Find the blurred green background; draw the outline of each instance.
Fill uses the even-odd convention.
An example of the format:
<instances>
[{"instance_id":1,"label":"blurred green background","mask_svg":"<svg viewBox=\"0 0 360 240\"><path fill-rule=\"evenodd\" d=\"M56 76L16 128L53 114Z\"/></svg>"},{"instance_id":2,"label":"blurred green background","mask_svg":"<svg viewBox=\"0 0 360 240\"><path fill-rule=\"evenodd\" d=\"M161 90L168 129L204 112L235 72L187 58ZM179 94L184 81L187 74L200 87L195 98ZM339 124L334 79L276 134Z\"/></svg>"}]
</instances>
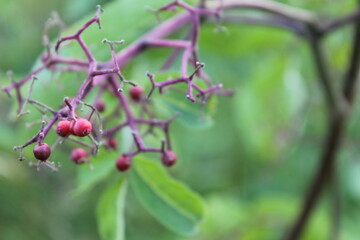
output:
<instances>
[{"instance_id":1,"label":"blurred green background","mask_svg":"<svg viewBox=\"0 0 360 240\"><path fill-rule=\"evenodd\" d=\"M171 133L179 159L178 163L168 171L176 178L183 181L205 199L207 210L206 220L197 236L185 238L172 233L157 222L139 203L130 189L126 207L126 235L129 240L155 239L246 240L280 239L297 215L308 186L316 169L326 126L326 115L322 93L317 83L317 78L307 43L302 39L286 31L269 27L238 25L229 25L226 32L215 33L215 26L207 23L202 29L200 40L200 57L206 64L206 70L216 82L222 82L226 88L235 89L235 95L230 98L219 96L211 124L204 129L192 127L180 120L175 122ZM20 145L38 131L38 125L27 129L26 124L37 120L41 117L35 111L19 120L13 116L17 106L14 100L1 93L0 98L1 121L0 126L0 239L10 240L21 239L100 239L97 229L95 210L99 195L114 178L108 177L78 194L72 194L79 186L81 172L88 169L72 165L68 156L72 145L63 145L55 151L53 160L60 161L63 166L60 172L41 171L28 167L27 162L17 162L18 153L12 150L13 146ZM67 25L71 25L82 18L81 23L94 13L95 5L100 4L106 8L103 17L104 32L96 36L100 39L107 37L114 40L124 39L129 43L156 24L155 18L143 9L145 5L159 6L160 2L120 0L127 7L118 11L107 9L105 0L48 1L0 0L0 82L2 87L10 82L5 76L6 70L13 70L17 81L30 72L42 51L41 38L42 29L52 10L56 10ZM345 240L360 239L360 165L359 150L360 130L357 120L360 116L359 104L355 104L337 167L340 178L341 214L340 239ZM325 41L326 53L335 77L340 81L349 57L351 38L351 28L344 28L328 36ZM307 240L329 239L332 233L332 205L331 190L327 189L311 219L302 239ZM357 3L353 0L340 1L328 0L293 0L281 2L313 11L321 16L338 17L354 10ZM156 72L164 53L160 51L151 51L133 61L125 72L128 79L133 79L148 87L144 74L147 69ZM66 86L78 86L78 81L55 81L61 85L50 84L53 77L46 80L49 91L43 91L42 86L35 86L36 97L56 107L63 97L73 95L75 88L65 92ZM86 37L98 58L104 60L109 56L108 49L97 45L102 45L92 34L97 31L94 27ZM31 160L31 149L27 149L24 154ZM52 132L49 137L49 142L56 138ZM109 176L120 175L114 169ZM110 105L116 103L109 98Z\"/></svg>"}]
</instances>

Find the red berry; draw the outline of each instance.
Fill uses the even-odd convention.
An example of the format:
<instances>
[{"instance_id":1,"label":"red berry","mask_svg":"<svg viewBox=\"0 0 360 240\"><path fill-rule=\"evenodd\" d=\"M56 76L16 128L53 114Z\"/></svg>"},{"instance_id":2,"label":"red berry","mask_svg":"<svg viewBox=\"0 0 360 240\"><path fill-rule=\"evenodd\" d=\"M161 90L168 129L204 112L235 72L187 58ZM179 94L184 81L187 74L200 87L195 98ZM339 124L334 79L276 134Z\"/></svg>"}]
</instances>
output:
<instances>
[{"instance_id":1,"label":"red berry","mask_svg":"<svg viewBox=\"0 0 360 240\"><path fill-rule=\"evenodd\" d=\"M135 86L130 89L130 96L132 100L137 102L140 101L144 92L144 89L140 86Z\"/></svg>"},{"instance_id":2,"label":"red berry","mask_svg":"<svg viewBox=\"0 0 360 240\"><path fill-rule=\"evenodd\" d=\"M111 137L107 137L105 140L105 147L108 149L116 149L118 144L117 140L115 138Z\"/></svg>"},{"instance_id":3,"label":"red berry","mask_svg":"<svg viewBox=\"0 0 360 240\"><path fill-rule=\"evenodd\" d=\"M167 151L163 154L161 159L163 164L168 167L172 166L176 162L177 158L176 154L172 151L169 150Z\"/></svg>"},{"instance_id":4,"label":"red berry","mask_svg":"<svg viewBox=\"0 0 360 240\"><path fill-rule=\"evenodd\" d=\"M69 121L69 130L70 134L75 135L74 130L74 126L76 122L73 118L72 120Z\"/></svg>"},{"instance_id":5,"label":"red berry","mask_svg":"<svg viewBox=\"0 0 360 240\"><path fill-rule=\"evenodd\" d=\"M40 143L40 144L35 145L33 151L35 158L41 161L46 161L49 157L51 153L51 150L48 144L44 143Z\"/></svg>"},{"instance_id":6,"label":"red berry","mask_svg":"<svg viewBox=\"0 0 360 240\"><path fill-rule=\"evenodd\" d=\"M131 159L130 157L126 155L123 155L118 158L117 158L116 162L116 166L118 170L122 172L127 170L127 169L131 167Z\"/></svg>"},{"instance_id":7,"label":"red berry","mask_svg":"<svg viewBox=\"0 0 360 240\"><path fill-rule=\"evenodd\" d=\"M59 121L59 122L56 129L57 134L62 137L66 137L66 136L70 135L71 131L70 133L70 126L69 128L70 121L66 120L61 120L63 121Z\"/></svg>"},{"instance_id":8,"label":"red berry","mask_svg":"<svg viewBox=\"0 0 360 240\"><path fill-rule=\"evenodd\" d=\"M94 106L98 112L102 112L104 111L106 107L105 102L99 99L95 101Z\"/></svg>"},{"instance_id":9,"label":"red berry","mask_svg":"<svg viewBox=\"0 0 360 240\"><path fill-rule=\"evenodd\" d=\"M73 149L70 156L71 160L75 162L77 164L81 164L87 161L88 153L82 148L77 148Z\"/></svg>"},{"instance_id":10,"label":"red berry","mask_svg":"<svg viewBox=\"0 0 360 240\"><path fill-rule=\"evenodd\" d=\"M73 127L73 131L74 135L81 137L82 137L86 136L90 134L92 130L92 125L88 120L81 118L79 120L78 118Z\"/></svg>"}]
</instances>

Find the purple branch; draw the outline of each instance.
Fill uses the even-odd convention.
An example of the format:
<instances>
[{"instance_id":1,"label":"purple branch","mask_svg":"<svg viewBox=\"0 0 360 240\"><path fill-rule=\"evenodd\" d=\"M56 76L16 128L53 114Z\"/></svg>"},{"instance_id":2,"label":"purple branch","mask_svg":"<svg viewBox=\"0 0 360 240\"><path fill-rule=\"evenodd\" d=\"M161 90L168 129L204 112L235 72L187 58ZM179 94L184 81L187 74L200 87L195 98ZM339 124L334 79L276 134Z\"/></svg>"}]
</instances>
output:
<instances>
[{"instance_id":1,"label":"purple branch","mask_svg":"<svg viewBox=\"0 0 360 240\"><path fill-rule=\"evenodd\" d=\"M135 143L139 146L140 149L144 147L144 145L143 141L140 136L138 130L134 121L134 117L130 109L128 102L126 98L122 92L117 91L117 89L120 89L120 86L117 81L113 78L111 78L110 83L113 87L114 89L113 91L117 97L120 103L124 110L127 120L129 126L133 134Z\"/></svg>"},{"instance_id":2,"label":"purple branch","mask_svg":"<svg viewBox=\"0 0 360 240\"><path fill-rule=\"evenodd\" d=\"M124 122L126 123L122 123L114 127L104 131L102 135L104 137L108 137L113 135L120 130L125 127L128 126L128 122Z\"/></svg>"},{"instance_id":3,"label":"purple branch","mask_svg":"<svg viewBox=\"0 0 360 240\"><path fill-rule=\"evenodd\" d=\"M22 149L33 143L37 142L41 143L44 138L45 138L52 127L59 118L58 114L57 116L56 114L51 120L45 127L43 122L40 131L34 136L24 144L21 146L14 147L15 150L20 149Z\"/></svg>"},{"instance_id":4,"label":"purple branch","mask_svg":"<svg viewBox=\"0 0 360 240\"><path fill-rule=\"evenodd\" d=\"M173 119L160 121L156 119L154 115L146 105L150 103L143 98L140 101L142 105L140 113L140 118L134 116L129 102L122 91L122 83L129 83L135 87L136 84L125 80L120 68L137 55L146 49L152 47L164 47L176 49L184 49L181 64L181 78L172 79L157 83L154 78L154 75L149 73L147 75L152 83L152 87L148 95L148 99L157 87L161 93L162 88L168 86L182 82L187 83L187 98L194 102L193 92L193 88L203 95L211 92L215 92L215 87L209 84L209 89L201 89L192 81L195 74L201 77L197 63L198 56L197 49L197 43L200 25L199 18L201 14L218 14L217 10L215 11L195 8L180 1L175 1L163 9L170 9L175 6L180 6L189 12L177 16L161 24L156 28L146 34L137 41L121 51L117 54L114 49L113 44L121 44L125 41L111 41L104 39L102 43L109 43L111 54L111 61L104 63L98 63L87 45L81 36L84 31L94 23L100 24L100 20L99 16L101 8L98 9L94 17L85 23L75 34L63 37L59 39L55 46L55 51L58 51L63 42L72 40L76 40L87 57L87 61L71 58L66 58L58 56L52 57L50 49L50 45L47 45L49 51L43 56L43 65L28 76L18 83L14 83L3 89L8 93L12 88L16 88L19 104L23 101L20 90L20 87L30 79L33 74L37 74L46 68L52 71L87 71L87 76L82 83L76 95L70 100L66 97L64 101L66 105L57 112L53 110L54 117L50 123L42 128L39 133L27 142L23 147L27 146L35 141L42 142L51 128L58 119L77 119L76 109L79 104L84 104L90 107L94 110L95 108L90 105L83 102L84 97L93 90L95 86L100 85L100 91L109 90L118 98L121 109L124 113L126 118L125 122L107 130L103 133L100 133L101 137L107 137L112 135L126 126L129 126L132 132L137 151L129 154L130 157L142 152L164 152L165 147L171 150L171 144L169 134L169 125ZM142 138L149 134L154 134L153 129L154 126L159 127L164 133L166 139L162 141L160 148L146 147ZM186 38L192 40L163 39L179 29L189 21L193 23L192 30ZM149 125L149 130L142 136L139 131L137 124L145 125ZM188 76L188 66L189 62L194 66L195 70L192 75ZM96 149L99 145L93 136L89 135ZM33 104L43 107L47 105L34 101ZM120 83L116 80L115 75L119 77ZM145 115L151 119L146 119L143 115ZM101 125L100 114L98 117ZM208 79L203 80L208 83Z\"/></svg>"},{"instance_id":5,"label":"purple branch","mask_svg":"<svg viewBox=\"0 0 360 240\"><path fill-rule=\"evenodd\" d=\"M20 81L18 82L14 82L8 86L2 88L3 90L9 94L10 94L10 91L14 88L19 89L21 87L30 80L32 79L32 76L36 76L39 73L44 69L45 69L45 65L42 65L29 74L24 78Z\"/></svg>"}]
</instances>

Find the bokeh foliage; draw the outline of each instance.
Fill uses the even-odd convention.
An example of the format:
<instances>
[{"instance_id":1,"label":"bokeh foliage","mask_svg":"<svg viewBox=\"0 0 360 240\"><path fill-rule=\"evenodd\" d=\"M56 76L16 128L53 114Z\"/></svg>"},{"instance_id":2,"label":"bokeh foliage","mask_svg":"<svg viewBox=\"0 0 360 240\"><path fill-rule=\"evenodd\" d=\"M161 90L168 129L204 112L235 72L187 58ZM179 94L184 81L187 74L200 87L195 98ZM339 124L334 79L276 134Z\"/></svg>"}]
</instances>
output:
<instances>
[{"instance_id":1,"label":"bokeh foliage","mask_svg":"<svg viewBox=\"0 0 360 240\"><path fill-rule=\"evenodd\" d=\"M172 129L172 135L179 158L177 165L167 171L175 178L183 182L205 199L206 218L198 234L192 237L183 237L166 229L151 216L136 198L136 193L129 187L125 207L126 239L243 239L248 240L279 239L299 211L302 199L316 167L324 136L326 114L322 95L317 82L317 77L308 47L304 40L286 31L267 27L248 25L229 25L226 32L214 33L215 25L203 25L200 40L200 58L206 65L206 70L216 82L222 82L224 86L236 90L232 98L217 97L216 108L210 124L206 121L206 128L191 128L189 123L193 118L177 120ZM12 150L13 146L22 144L38 130L37 125L26 129L25 124L38 119L39 115L32 109L33 113L18 120L14 119L15 101L2 94L0 98L1 119L0 126L0 239L100 239L99 231L103 237L110 225L97 225L96 216L102 219L112 218L110 209L101 208L101 202L110 203L109 199L121 199L121 195L115 195L110 190L128 183L122 182L112 163L117 154L103 152L94 162L96 171L90 173L86 166L78 167L73 165L67 157L73 145L63 145L55 151L53 160L62 162L63 168L58 174L45 171L37 172L23 163L16 161L17 155ZM84 17L75 27L94 12L94 1L31 1L31 5L23 5L25 1L4 1L0 2L0 49L3 57L0 62L0 85L8 84L4 72L9 69L16 70L16 78L20 79L31 69L41 52L41 26L53 8L58 9L68 24L72 23L80 16ZM144 32L157 24L153 15L144 10L144 5L158 6L166 1L140 1L120 0L104 11L103 18L104 31L99 32L94 26L85 36L100 61L109 58L109 50L99 42L105 37L114 40L125 39L129 44ZM342 212L341 239L356 239L360 234L357 224L360 220L360 169L358 143L360 109L357 103L339 159L338 170L341 174ZM350 28L344 28L326 37L326 52L337 81L341 81L348 58L351 35ZM331 231L331 193L329 189L312 217L303 239L308 240L327 239ZM149 87L145 74L146 69L155 72L168 52L153 50L134 60L125 71L127 78ZM328 0L306 1L295 0L281 2L311 10L322 16L337 17L354 10L355 1L334 1ZM55 107L62 98L76 92L66 92L50 84L53 76L45 74L39 77L50 87L50 91L43 91L39 83L33 95ZM80 84L81 76L68 75L61 83L63 89L69 86L73 89ZM128 148L129 135L126 131L118 136L123 149ZM74 45L65 54L78 55ZM107 103L114 108L117 103L109 97ZM31 148L25 151L27 158L31 160ZM56 139L53 132L49 137L49 141ZM177 97L169 102L181 101ZM99 159L105 164L96 165Z\"/></svg>"}]
</instances>

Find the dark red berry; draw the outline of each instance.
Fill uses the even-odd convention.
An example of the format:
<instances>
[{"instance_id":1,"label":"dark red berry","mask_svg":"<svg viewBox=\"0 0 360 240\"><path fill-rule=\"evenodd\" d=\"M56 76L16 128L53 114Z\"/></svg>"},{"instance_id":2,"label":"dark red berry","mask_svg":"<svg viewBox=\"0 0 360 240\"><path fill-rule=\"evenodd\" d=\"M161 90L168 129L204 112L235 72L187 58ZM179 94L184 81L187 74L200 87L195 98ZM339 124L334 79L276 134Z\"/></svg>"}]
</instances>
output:
<instances>
[{"instance_id":1,"label":"dark red berry","mask_svg":"<svg viewBox=\"0 0 360 240\"><path fill-rule=\"evenodd\" d=\"M142 98L143 92L144 94L144 89L140 86L135 86L130 89L130 96L132 100L137 102L141 100Z\"/></svg>"},{"instance_id":2,"label":"dark red berry","mask_svg":"<svg viewBox=\"0 0 360 240\"><path fill-rule=\"evenodd\" d=\"M56 129L57 134L62 137L66 137L66 136L70 135L71 131L70 133L70 126L69 128L70 121L66 120L61 120L63 121L59 121L59 122Z\"/></svg>"},{"instance_id":3,"label":"dark red berry","mask_svg":"<svg viewBox=\"0 0 360 240\"><path fill-rule=\"evenodd\" d=\"M82 137L86 136L90 134L92 130L92 125L88 120L81 118L79 120L78 118L73 127L73 131L74 135L81 137Z\"/></svg>"},{"instance_id":4,"label":"dark red berry","mask_svg":"<svg viewBox=\"0 0 360 240\"><path fill-rule=\"evenodd\" d=\"M99 99L95 101L94 106L98 112L102 112L104 111L106 107L105 102Z\"/></svg>"},{"instance_id":5,"label":"dark red berry","mask_svg":"<svg viewBox=\"0 0 360 240\"><path fill-rule=\"evenodd\" d=\"M177 159L177 157L175 153L169 150L167 151L163 154L161 159L163 164L168 167L169 167L175 164L175 163Z\"/></svg>"},{"instance_id":6,"label":"dark red berry","mask_svg":"<svg viewBox=\"0 0 360 240\"><path fill-rule=\"evenodd\" d=\"M33 151L35 158L41 161L46 161L49 157L51 153L51 150L48 144L44 143L40 143L40 144L35 145Z\"/></svg>"},{"instance_id":7,"label":"dark red berry","mask_svg":"<svg viewBox=\"0 0 360 240\"><path fill-rule=\"evenodd\" d=\"M70 156L71 160L75 162L77 164L81 164L86 162L87 161L88 153L82 148L76 148L74 149L73 149Z\"/></svg>"},{"instance_id":8,"label":"dark red berry","mask_svg":"<svg viewBox=\"0 0 360 240\"><path fill-rule=\"evenodd\" d=\"M125 171L131 167L131 159L130 157L126 155L123 155L118 158L117 158L116 162L116 166L118 170L122 172Z\"/></svg>"},{"instance_id":9,"label":"dark red berry","mask_svg":"<svg viewBox=\"0 0 360 240\"><path fill-rule=\"evenodd\" d=\"M105 140L105 147L108 149L116 149L118 144L117 140L115 138L111 137L107 137Z\"/></svg>"}]
</instances>

